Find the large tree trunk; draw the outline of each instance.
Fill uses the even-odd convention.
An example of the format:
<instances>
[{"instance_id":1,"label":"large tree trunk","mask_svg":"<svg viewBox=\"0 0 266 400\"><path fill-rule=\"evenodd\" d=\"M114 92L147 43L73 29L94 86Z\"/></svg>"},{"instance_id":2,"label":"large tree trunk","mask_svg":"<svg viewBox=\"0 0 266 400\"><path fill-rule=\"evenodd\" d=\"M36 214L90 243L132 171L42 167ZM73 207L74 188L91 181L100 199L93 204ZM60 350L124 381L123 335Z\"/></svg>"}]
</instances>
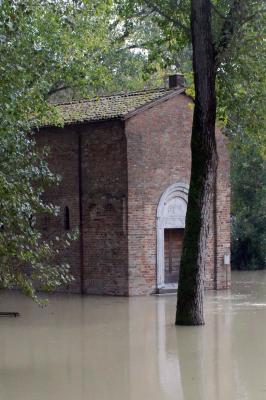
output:
<instances>
[{"instance_id":1,"label":"large tree trunk","mask_svg":"<svg viewBox=\"0 0 266 400\"><path fill-rule=\"evenodd\" d=\"M191 27L193 51L193 65L195 88L195 103L191 141L192 165L186 222L186 227L181 260L176 317L176 325L204 325L203 308L204 272L205 254L209 220L209 214L214 187L217 165L217 158L215 136L216 103L215 86L215 59L211 28L211 6L209 0L191 0Z\"/></svg>"}]
</instances>

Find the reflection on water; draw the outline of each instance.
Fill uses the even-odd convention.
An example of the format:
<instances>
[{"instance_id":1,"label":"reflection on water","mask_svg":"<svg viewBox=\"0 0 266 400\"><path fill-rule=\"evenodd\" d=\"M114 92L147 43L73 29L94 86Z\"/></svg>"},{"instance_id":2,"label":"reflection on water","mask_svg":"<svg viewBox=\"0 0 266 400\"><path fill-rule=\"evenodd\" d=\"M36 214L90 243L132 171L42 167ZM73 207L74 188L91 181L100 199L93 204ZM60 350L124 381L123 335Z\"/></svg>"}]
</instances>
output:
<instances>
[{"instance_id":1,"label":"reflection on water","mask_svg":"<svg viewBox=\"0 0 266 400\"><path fill-rule=\"evenodd\" d=\"M206 327L175 327L173 323L175 310L175 296L131 298L86 297L55 295L51 297L49 306L41 310L30 301L14 293L1 293L0 310L17 310L23 315L19 318L0 318L0 400L136 400L266 400L266 272L261 272L233 273L233 291L206 292L205 309Z\"/></svg>"}]
</instances>

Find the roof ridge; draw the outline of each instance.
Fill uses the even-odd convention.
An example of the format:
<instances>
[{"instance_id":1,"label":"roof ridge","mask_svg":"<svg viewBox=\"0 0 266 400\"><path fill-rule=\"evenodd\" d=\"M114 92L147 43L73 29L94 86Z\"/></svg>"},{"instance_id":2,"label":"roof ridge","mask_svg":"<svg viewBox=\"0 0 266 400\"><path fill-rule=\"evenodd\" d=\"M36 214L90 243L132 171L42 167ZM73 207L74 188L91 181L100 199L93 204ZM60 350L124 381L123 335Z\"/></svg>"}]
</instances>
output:
<instances>
[{"instance_id":1,"label":"roof ridge","mask_svg":"<svg viewBox=\"0 0 266 400\"><path fill-rule=\"evenodd\" d=\"M112 95L95 96L91 98L82 98L84 99L62 102L60 102L50 103L54 106L69 105L81 103L92 102L98 101L100 99L108 99L116 97L129 97L144 94L154 93L158 92L162 92L168 93L166 92L176 91L174 90L179 89L182 87L171 89L162 87L158 87L158 88L149 89L145 89L137 91L129 92L122 92L111 94Z\"/></svg>"}]
</instances>

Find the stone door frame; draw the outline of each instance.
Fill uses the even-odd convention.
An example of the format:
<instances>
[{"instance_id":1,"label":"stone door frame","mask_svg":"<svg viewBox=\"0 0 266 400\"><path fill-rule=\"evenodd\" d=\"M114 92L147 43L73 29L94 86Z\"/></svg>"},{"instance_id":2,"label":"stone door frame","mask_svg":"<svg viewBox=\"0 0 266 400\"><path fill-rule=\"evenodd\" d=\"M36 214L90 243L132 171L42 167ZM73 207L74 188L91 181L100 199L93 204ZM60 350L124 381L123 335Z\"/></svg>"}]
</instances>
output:
<instances>
[{"instance_id":1,"label":"stone door frame","mask_svg":"<svg viewBox=\"0 0 266 400\"><path fill-rule=\"evenodd\" d=\"M187 206L189 185L183 182L178 182L168 187L162 195L161 195L157 209L156 223L157 235L157 289L163 289L168 287L177 286L172 284L165 284L164 279L165 272L164 267L164 230L169 228L176 229L180 229L185 228L185 219ZM175 201L178 206L174 207L169 204L173 204Z\"/></svg>"}]
</instances>

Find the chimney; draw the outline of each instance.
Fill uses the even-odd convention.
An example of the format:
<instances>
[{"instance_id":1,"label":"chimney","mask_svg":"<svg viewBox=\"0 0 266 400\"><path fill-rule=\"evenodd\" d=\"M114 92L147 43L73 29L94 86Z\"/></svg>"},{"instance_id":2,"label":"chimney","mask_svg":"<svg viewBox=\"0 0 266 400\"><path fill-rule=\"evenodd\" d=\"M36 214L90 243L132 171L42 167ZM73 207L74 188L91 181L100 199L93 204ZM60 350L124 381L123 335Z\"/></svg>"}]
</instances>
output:
<instances>
[{"instance_id":1,"label":"chimney","mask_svg":"<svg viewBox=\"0 0 266 400\"><path fill-rule=\"evenodd\" d=\"M174 89L181 86L183 87L185 86L185 82L184 75L179 73L177 74L169 75L168 77L169 89Z\"/></svg>"}]
</instances>

